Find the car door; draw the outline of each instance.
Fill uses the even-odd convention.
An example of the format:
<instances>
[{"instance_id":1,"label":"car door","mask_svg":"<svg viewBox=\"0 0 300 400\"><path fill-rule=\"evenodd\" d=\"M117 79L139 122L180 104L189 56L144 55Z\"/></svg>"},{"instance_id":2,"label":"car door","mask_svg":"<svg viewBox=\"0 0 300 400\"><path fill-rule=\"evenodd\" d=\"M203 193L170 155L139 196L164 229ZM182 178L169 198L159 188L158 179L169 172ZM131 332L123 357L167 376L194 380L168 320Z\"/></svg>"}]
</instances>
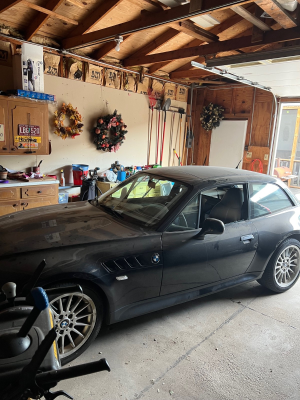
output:
<instances>
[{"instance_id":1,"label":"car door","mask_svg":"<svg viewBox=\"0 0 300 400\"><path fill-rule=\"evenodd\" d=\"M227 184L226 187L220 187L212 188L201 193L201 200L202 204L201 211L201 222L208 216L223 221L226 229L222 235L206 235L204 241L206 245L208 263L217 273L220 279L223 280L243 274L246 272L254 257L258 246L258 234L256 229L252 222L248 219L248 188L246 184L234 185Z\"/></svg>"},{"instance_id":2,"label":"car door","mask_svg":"<svg viewBox=\"0 0 300 400\"><path fill-rule=\"evenodd\" d=\"M161 291L161 295L169 294L190 289L214 282L220 279L215 269L207 263L207 253L205 241L196 238L200 231L199 226L199 194L197 194L188 204L174 220L167 230L162 236L162 242L164 265Z\"/></svg>"}]
</instances>

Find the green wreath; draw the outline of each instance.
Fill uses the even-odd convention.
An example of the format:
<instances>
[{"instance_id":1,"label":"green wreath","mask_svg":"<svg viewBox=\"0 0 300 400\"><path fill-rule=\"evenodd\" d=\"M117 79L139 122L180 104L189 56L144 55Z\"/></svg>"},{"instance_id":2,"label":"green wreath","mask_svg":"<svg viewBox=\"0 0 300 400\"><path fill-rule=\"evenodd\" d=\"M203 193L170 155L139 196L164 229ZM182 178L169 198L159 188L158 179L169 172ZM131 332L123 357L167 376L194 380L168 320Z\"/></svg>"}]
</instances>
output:
<instances>
[{"instance_id":1,"label":"green wreath","mask_svg":"<svg viewBox=\"0 0 300 400\"><path fill-rule=\"evenodd\" d=\"M99 117L97 121L97 126L93 129L94 137L94 142L96 146L97 150L101 150L107 152L116 152L122 144L126 138L125 136L128 132L126 129L128 125L125 125L123 120L120 114L118 114L116 109L113 114L109 114L103 117Z\"/></svg>"},{"instance_id":2,"label":"green wreath","mask_svg":"<svg viewBox=\"0 0 300 400\"><path fill-rule=\"evenodd\" d=\"M209 103L207 106L203 107L203 110L200 117L202 127L207 131L214 129L220 125L220 121L224 118L223 113L224 112L224 108L220 106Z\"/></svg>"}]
</instances>

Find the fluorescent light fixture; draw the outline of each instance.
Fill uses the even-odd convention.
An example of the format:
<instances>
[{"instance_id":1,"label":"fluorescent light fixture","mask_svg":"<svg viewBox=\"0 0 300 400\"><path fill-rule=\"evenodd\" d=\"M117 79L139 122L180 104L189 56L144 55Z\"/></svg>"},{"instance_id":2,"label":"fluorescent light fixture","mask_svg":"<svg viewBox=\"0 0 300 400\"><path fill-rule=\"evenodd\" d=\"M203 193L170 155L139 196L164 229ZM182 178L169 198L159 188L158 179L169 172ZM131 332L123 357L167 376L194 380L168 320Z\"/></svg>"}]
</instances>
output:
<instances>
[{"instance_id":1,"label":"fluorescent light fixture","mask_svg":"<svg viewBox=\"0 0 300 400\"><path fill-rule=\"evenodd\" d=\"M300 46L291 46L289 47L285 47L280 49L265 51L250 53L239 54L230 56L211 59L206 61L206 65L209 67L227 66L240 64L244 66L249 63L270 60L282 59L283 62L286 57L286 61L292 61L291 57L298 58L300 53Z\"/></svg>"},{"instance_id":2,"label":"fluorescent light fixture","mask_svg":"<svg viewBox=\"0 0 300 400\"><path fill-rule=\"evenodd\" d=\"M203 28L210 28L216 25L220 24L220 22L215 18L208 14L204 14L206 15L201 15L196 17L190 18L192 21L199 25Z\"/></svg>"},{"instance_id":3,"label":"fluorescent light fixture","mask_svg":"<svg viewBox=\"0 0 300 400\"><path fill-rule=\"evenodd\" d=\"M264 90L271 91L271 89L272 88L261 85L257 82L253 82L241 76L232 73L222 69L214 67L209 67L197 62L193 61L191 61L191 65L194 67L201 69L205 71L208 71L218 75L235 81L239 83L241 83L254 87Z\"/></svg>"}]
</instances>

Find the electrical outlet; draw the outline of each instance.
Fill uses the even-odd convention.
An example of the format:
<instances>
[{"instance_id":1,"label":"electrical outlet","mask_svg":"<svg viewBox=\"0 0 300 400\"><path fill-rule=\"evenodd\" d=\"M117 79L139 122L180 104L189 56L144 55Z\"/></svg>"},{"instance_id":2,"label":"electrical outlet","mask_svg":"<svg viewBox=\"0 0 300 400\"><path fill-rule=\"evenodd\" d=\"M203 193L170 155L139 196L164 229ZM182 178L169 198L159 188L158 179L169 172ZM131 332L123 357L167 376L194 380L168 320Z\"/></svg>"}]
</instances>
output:
<instances>
[{"instance_id":1,"label":"electrical outlet","mask_svg":"<svg viewBox=\"0 0 300 400\"><path fill-rule=\"evenodd\" d=\"M267 154L264 155L264 160L267 161L268 161L269 155Z\"/></svg>"},{"instance_id":2,"label":"electrical outlet","mask_svg":"<svg viewBox=\"0 0 300 400\"><path fill-rule=\"evenodd\" d=\"M246 154L246 158L252 158L252 152L247 152Z\"/></svg>"}]
</instances>

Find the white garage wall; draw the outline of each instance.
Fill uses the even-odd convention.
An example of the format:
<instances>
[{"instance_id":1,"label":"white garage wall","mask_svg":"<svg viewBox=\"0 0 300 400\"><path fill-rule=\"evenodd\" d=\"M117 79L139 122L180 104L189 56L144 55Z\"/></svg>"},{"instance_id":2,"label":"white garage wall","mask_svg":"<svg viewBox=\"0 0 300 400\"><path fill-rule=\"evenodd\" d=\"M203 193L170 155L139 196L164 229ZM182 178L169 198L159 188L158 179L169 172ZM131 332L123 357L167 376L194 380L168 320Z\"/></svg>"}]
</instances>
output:
<instances>
[{"instance_id":1,"label":"white garage wall","mask_svg":"<svg viewBox=\"0 0 300 400\"><path fill-rule=\"evenodd\" d=\"M147 159L149 105L148 97L143 95L104 87L93 84L75 81L68 79L45 75L45 92L56 95L58 105L70 102L82 114L84 126L82 134L75 139L62 139L53 134L53 113L57 108L53 105L49 105L49 138L52 144L52 154L47 156L26 155L22 156L0 156L1 164L7 168L17 170L24 170L35 165L42 158L41 172L49 174L57 174L61 168L67 169L72 164L88 164L91 169L98 166L102 170L107 169L116 159L125 166L146 164ZM91 129L95 126L97 117L112 113L114 109L118 110L128 127L128 133L125 141L117 153L105 153L97 150L92 141ZM168 159L168 143L171 115L170 111L167 115L166 135L163 165L167 165ZM9 68L5 68L6 80L3 75L0 81L0 89L7 89L14 86L7 81L11 76ZM150 162L154 164L155 126L153 126L152 152ZM186 108L186 103L172 101L172 105ZM176 115L175 124L177 128L178 115ZM66 182L68 178L66 173Z\"/></svg>"}]
</instances>

